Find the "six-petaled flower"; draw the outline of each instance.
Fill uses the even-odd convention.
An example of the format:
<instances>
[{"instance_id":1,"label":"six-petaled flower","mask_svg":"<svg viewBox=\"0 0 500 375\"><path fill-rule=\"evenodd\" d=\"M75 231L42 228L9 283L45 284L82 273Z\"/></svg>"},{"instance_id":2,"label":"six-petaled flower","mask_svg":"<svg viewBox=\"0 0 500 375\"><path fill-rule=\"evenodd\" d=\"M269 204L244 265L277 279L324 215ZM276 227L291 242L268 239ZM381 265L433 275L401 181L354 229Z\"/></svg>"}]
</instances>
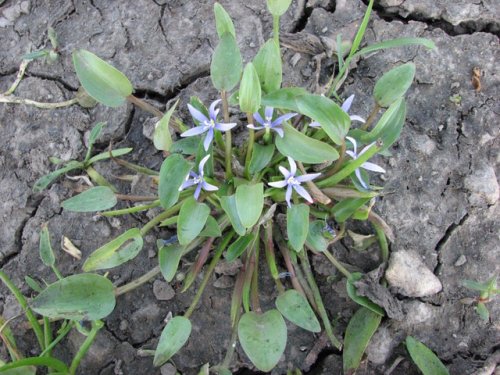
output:
<instances>
[{"instance_id":1,"label":"six-petaled flower","mask_svg":"<svg viewBox=\"0 0 500 375\"><path fill-rule=\"evenodd\" d=\"M281 138L284 136L283 126L282 123L288 120L297 115L297 113L290 113L280 116L272 122L274 108L270 107L265 107L264 120L261 115L257 112L253 114L254 119L262 126L256 126L252 124L246 126L251 129L258 130L265 129L267 133L271 130L275 131Z\"/></svg>"},{"instance_id":2,"label":"six-petaled flower","mask_svg":"<svg viewBox=\"0 0 500 375\"><path fill-rule=\"evenodd\" d=\"M291 206L291 202L292 190L294 190L301 196L309 202L314 203L312 198L305 188L301 186L301 183L304 182L310 181L318 177L322 173L307 174L296 176L297 168L295 161L292 158L288 157L288 161L290 166L290 171L283 167L279 165L279 169L285 178L284 180L280 181L273 182L267 183L273 187L280 188L287 187L285 198L289 207Z\"/></svg>"},{"instance_id":3,"label":"six-petaled flower","mask_svg":"<svg viewBox=\"0 0 500 375\"><path fill-rule=\"evenodd\" d=\"M220 99L215 101L210 105L209 110L209 117L207 117L202 113L191 105L188 103L188 108L193 118L199 121L200 125L184 132L181 135L181 137L185 137L194 136L202 134L206 132L206 135L203 143L205 151L208 151L214 137L214 129L225 132L231 129L237 125L236 123L219 123L217 120L217 116L219 112L219 109L214 109L221 100Z\"/></svg>"},{"instance_id":4,"label":"six-petaled flower","mask_svg":"<svg viewBox=\"0 0 500 375\"><path fill-rule=\"evenodd\" d=\"M218 187L212 185L205 181L204 176L204 167L206 163L210 157L210 155L206 155L200 162L198 168L198 174L192 171L190 171L182 185L180 186L179 191L181 191L190 187L196 185L196 188L194 194L194 199L198 200L201 190L202 189L206 191L213 191L218 190Z\"/></svg>"},{"instance_id":5,"label":"six-petaled flower","mask_svg":"<svg viewBox=\"0 0 500 375\"><path fill-rule=\"evenodd\" d=\"M352 143L353 147L353 151L347 150L346 153L354 160L358 158L372 146L375 142L367 146L357 155L357 143L355 139L351 137L345 137ZM380 173L386 173L385 169L373 163L369 162L365 162L359 166L361 168ZM369 189L368 184L363 180L360 169L358 167L355 171L355 174L360 183L365 189Z\"/></svg>"},{"instance_id":6,"label":"six-petaled flower","mask_svg":"<svg viewBox=\"0 0 500 375\"><path fill-rule=\"evenodd\" d=\"M361 117L357 115L349 115L349 111L355 96L354 94L350 96L343 102L343 103L341 107L342 110L350 116L351 121L359 121L365 124L365 120ZM308 126L313 127L320 127L321 125L317 122L314 121Z\"/></svg>"}]
</instances>

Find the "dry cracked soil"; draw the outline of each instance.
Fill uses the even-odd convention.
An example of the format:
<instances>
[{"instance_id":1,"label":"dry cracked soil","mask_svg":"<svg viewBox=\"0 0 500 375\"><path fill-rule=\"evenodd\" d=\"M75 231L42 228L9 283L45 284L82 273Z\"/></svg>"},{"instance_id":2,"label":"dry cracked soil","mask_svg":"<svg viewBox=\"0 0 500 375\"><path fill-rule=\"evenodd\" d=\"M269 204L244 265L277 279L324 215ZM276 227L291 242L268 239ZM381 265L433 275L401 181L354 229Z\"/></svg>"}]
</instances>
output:
<instances>
[{"instance_id":1,"label":"dry cracked soil","mask_svg":"<svg viewBox=\"0 0 500 375\"><path fill-rule=\"evenodd\" d=\"M375 208L396 233L390 251L409 253L440 280L442 291L427 297L410 297L398 288L391 288L395 319L385 319L375 335L357 374L419 374L401 343L409 333L426 344L440 357L452 374L493 374L500 356L500 304L498 299L489 303L490 320L485 323L463 299L475 296L461 285L464 278L483 281L500 273L499 188L499 104L500 84L499 59L500 3L496 0L377 0L364 44L397 37L425 37L433 40L438 48L431 50L413 46L374 53L355 62L341 91L342 98L356 94L352 112L365 117L373 104L370 93L377 78L396 64L412 61L417 65L416 79L407 96L408 110L405 128L391 155L376 161L388 171L383 177L385 192ZM89 49L128 75L138 95L162 110L180 98L181 116L188 117L184 106L192 94L207 102L216 98L209 76L210 57L217 40L212 13L213 0L165 0L110 1L100 0L0 0L0 93L14 81L23 53L47 46L47 26L53 26L59 38L62 55L51 65L37 61L31 64L15 95L44 102L56 102L72 98L79 85L71 63L71 51L77 48ZM66 160L82 158L92 124L106 120L107 126L96 147L103 151L111 140L115 146L135 148L129 160L157 170L163 160L147 138L151 131L151 115L129 105L112 110L99 105L89 110L76 106L54 110L43 110L23 105L0 103L0 266L27 295L31 294L23 276L52 279L49 272L38 259L38 234L42 223L48 223L61 270L66 275L81 271L81 263L59 249L59 241L64 235L83 251L83 257L126 229L145 223L150 213L115 219L62 211L60 202L72 195L76 182L63 177L42 193L32 192L33 181L54 169L48 159L53 156ZM80 367L79 374L172 374L172 365L154 369L151 357L140 356L140 349L154 349L168 313L180 314L189 306L194 292L179 293L177 284L169 286L159 278L121 297ZM193 317L193 335L172 362L182 374L195 374L204 363L220 363L230 337L229 308L233 275L225 268L216 273ZM318 36L322 41L335 40L337 33L351 39L367 6L360 0L295 0L282 21L281 33ZM325 345L322 338L290 326L287 348L273 374L283 374L296 367L310 374L341 374L341 353ZM222 2L235 21L238 41L247 62L272 33L272 22L263 0ZM337 320L337 334L341 334L357 306L346 296L345 281L319 257L312 261L329 314ZM317 58L287 46L283 50L285 84L315 88ZM158 230L145 238L145 248L135 260L109 273L115 285L123 285L156 265L155 240L168 234ZM332 250L342 260L368 273L380 263L376 247L360 255L347 240L340 243ZM0 290L0 310L6 319L16 315L21 310L3 286ZM55 354L68 361L84 338L74 331ZM29 355L35 340L19 319L13 321L20 346ZM238 345L232 368L239 374L256 373ZM127 192L143 194L151 187L139 180L129 184L114 181ZM324 84L335 67L335 58L323 59L318 84ZM103 163L98 170L113 177L124 175L124 170L111 163ZM481 90L476 91L471 83L472 69L480 68ZM273 287L263 290L263 305L270 305L277 294Z\"/></svg>"}]
</instances>

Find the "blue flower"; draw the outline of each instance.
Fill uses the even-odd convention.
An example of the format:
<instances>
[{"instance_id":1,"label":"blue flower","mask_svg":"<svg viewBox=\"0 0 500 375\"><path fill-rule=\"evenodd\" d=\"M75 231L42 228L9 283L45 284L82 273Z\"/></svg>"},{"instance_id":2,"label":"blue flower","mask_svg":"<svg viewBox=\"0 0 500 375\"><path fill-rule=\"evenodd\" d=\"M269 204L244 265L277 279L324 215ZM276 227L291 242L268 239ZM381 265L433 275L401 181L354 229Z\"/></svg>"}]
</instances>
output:
<instances>
[{"instance_id":1,"label":"blue flower","mask_svg":"<svg viewBox=\"0 0 500 375\"><path fill-rule=\"evenodd\" d=\"M292 158L288 157L288 161L290 166L290 171L283 167L279 165L279 170L285 176L285 180L267 183L271 186L278 188L282 188L286 186L287 188L285 196L288 206L291 207L291 203L290 201L292 193L292 190L294 190L301 196L309 202L313 204L313 200L309 193L300 185L303 181L304 182L310 181L318 177L322 173L307 174L296 176L297 169L295 161Z\"/></svg>"},{"instance_id":2,"label":"blue flower","mask_svg":"<svg viewBox=\"0 0 500 375\"><path fill-rule=\"evenodd\" d=\"M216 129L224 132L229 130L236 126L236 123L219 123L217 120L217 116L219 112L219 109L214 109L221 100L220 99L215 101L210 105L209 112L209 119L202 113L191 105L188 103L188 108L193 118L200 122L200 125L196 127L186 131L181 134L181 137L185 137L194 136L202 134L206 132L207 133L204 140L204 148L207 152L209 148L214 136L214 129Z\"/></svg>"},{"instance_id":3,"label":"blue flower","mask_svg":"<svg viewBox=\"0 0 500 375\"><path fill-rule=\"evenodd\" d=\"M355 139L351 137L346 137L346 139L350 141L353 146L353 151L347 150L346 153L354 160L358 158L372 146L375 142L367 146L357 155L357 144ZM369 162L365 162L359 167L367 170L376 172L381 173L386 173L385 169L373 163ZM355 170L355 174L360 183L365 189L369 189L368 185L363 179L359 168Z\"/></svg>"},{"instance_id":4,"label":"blue flower","mask_svg":"<svg viewBox=\"0 0 500 375\"><path fill-rule=\"evenodd\" d=\"M344 101L341 107L342 110L350 116L351 121L359 121L365 124L365 120L361 117L357 115L349 115L348 111L349 111L355 96L354 94L353 94ZM313 127L322 127L319 123L314 121L308 126Z\"/></svg>"},{"instance_id":5,"label":"blue flower","mask_svg":"<svg viewBox=\"0 0 500 375\"><path fill-rule=\"evenodd\" d=\"M196 188L194 194L194 199L198 200L201 190L202 189L206 191L215 191L219 188L206 182L204 178L204 167L206 163L210 157L210 155L206 155L200 162L198 168L198 174L192 171L187 175L184 183L180 186L179 191L181 191L190 187L196 185Z\"/></svg>"},{"instance_id":6,"label":"blue flower","mask_svg":"<svg viewBox=\"0 0 500 375\"><path fill-rule=\"evenodd\" d=\"M297 115L297 113L290 113L283 115L272 121L273 116L274 108L270 107L265 107L265 118L264 120L258 112L253 114L254 119L262 126L254 126L253 124L247 125L248 128L256 130L265 129L267 133L270 129L274 131L283 139L284 133L282 123L288 120Z\"/></svg>"}]
</instances>

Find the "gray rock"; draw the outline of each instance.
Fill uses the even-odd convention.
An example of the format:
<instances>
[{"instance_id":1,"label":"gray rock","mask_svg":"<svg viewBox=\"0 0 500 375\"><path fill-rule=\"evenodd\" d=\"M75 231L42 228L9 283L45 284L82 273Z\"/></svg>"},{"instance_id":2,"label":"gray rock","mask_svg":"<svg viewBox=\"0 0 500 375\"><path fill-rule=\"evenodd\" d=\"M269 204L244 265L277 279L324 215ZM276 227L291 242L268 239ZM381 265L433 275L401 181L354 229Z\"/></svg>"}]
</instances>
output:
<instances>
[{"instance_id":1,"label":"gray rock","mask_svg":"<svg viewBox=\"0 0 500 375\"><path fill-rule=\"evenodd\" d=\"M231 288L234 284L234 278L231 278L233 277L226 275L224 275L220 277L213 283L214 288L222 289Z\"/></svg>"},{"instance_id":2,"label":"gray rock","mask_svg":"<svg viewBox=\"0 0 500 375\"><path fill-rule=\"evenodd\" d=\"M421 297L434 295L442 290L442 285L440 281L424 264L416 252L402 250L392 253L389 261L389 265L387 270L385 276L390 286L398 289L398 292L406 296L413 297Z\"/></svg>"},{"instance_id":3,"label":"gray rock","mask_svg":"<svg viewBox=\"0 0 500 375\"><path fill-rule=\"evenodd\" d=\"M176 370L175 366L170 363L167 363L160 368L161 375L175 375L177 372L177 368Z\"/></svg>"},{"instance_id":4,"label":"gray rock","mask_svg":"<svg viewBox=\"0 0 500 375\"><path fill-rule=\"evenodd\" d=\"M368 346L366 350L367 357L369 361L376 365L380 365L385 363L391 354L392 350L397 344L395 339L392 335L391 331L385 326L381 326L375 333L371 339Z\"/></svg>"},{"instance_id":5,"label":"gray rock","mask_svg":"<svg viewBox=\"0 0 500 375\"><path fill-rule=\"evenodd\" d=\"M237 274L243 265L240 259L237 259L231 262L224 261L218 262L215 268L215 273L225 275L233 276Z\"/></svg>"},{"instance_id":6,"label":"gray rock","mask_svg":"<svg viewBox=\"0 0 500 375\"><path fill-rule=\"evenodd\" d=\"M499 184L498 183L494 168L491 166L486 164L482 164L474 170L472 174L467 177L464 182L465 188L470 191L469 202L472 206L494 205L498 201L500 194Z\"/></svg>"},{"instance_id":7,"label":"gray rock","mask_svg":"<svg viewBox=\"0 0 500 375\"><path fill-rule=\"evenodd\" d=\"M167 283L163 281L159 280L155 280L153 284L153 292L157 300L167 301L175 297L175 292L173 288Z\"/></svg>"}]
</instances>

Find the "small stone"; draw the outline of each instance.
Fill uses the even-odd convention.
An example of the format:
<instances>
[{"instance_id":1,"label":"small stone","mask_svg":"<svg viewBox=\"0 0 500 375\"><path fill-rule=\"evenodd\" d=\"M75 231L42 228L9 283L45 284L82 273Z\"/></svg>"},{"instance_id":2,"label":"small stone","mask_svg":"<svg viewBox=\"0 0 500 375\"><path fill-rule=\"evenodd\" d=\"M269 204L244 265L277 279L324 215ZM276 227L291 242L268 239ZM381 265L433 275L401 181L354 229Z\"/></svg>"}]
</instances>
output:
<instances>
[{"instance_id":1,"label":"small stone","mask_svg":"<svg viewBox=\"0 0 500 375\"><path fill-rule=\"evenodd\" d=\"M240 259L238 257L237 259L231 262L224 261L218 262L215 268L215 273L225 275L233 276L237 274L243 265Z\"/></svg>"},{"instance_id":2,"label":"small stone","mask_svg":"<svg viewBox=\"0 0 500 375\"><path fill-rule=\"evenodd\" d=\"M462 254L456 261L454 264L454 266L459 267L466 263L467 260L465 256Z\"/></svg>"},{"instance_id":3,"label":"small stone","mask_svg":"<svg viewBox=\"0 0 500 375\"><path fill-rule=\"evenodd\" d=\"M155 280L153 284L153 292L155 296L158 300L166 301L171 299L175 296L175 292L171 286L167 283L163 281L159 280Z\"/></svg>"},{"instance_id":4,"label":"small stone","mask_svg":"<svg viewBox=\"0 0 500 375\"><path fill-rule=\"evenodd\" d=\"M167 363L160 368L161 375L175 375L177 372L175 366L170 363Z\"/></svg>"},{"instance_id":5,"label":"small stone","mask_svg":"<svg viewBox=\"0 0 500 375\"><path fill-rule=\"evenodd\" d=\"M421 297L434 295L442 290L442 285L440 281L425 265L422 261L419 255L412 251L400 250L391 254L387 271L386 269L385 277L391 287L397 288L399 293L409 297Z\"/></svg>"},{"instance_id":6,"label":"small stone","mask_svg":"<svg viewBox=\"0 0 500 375\"><path fill-rule=\"evenodd\" d=\"M422 324L426 322L432 322L434 318L438 312L434 306L418 301L408 301L404 306L406 313L406 317L403 323L404 326L409 327L413 327Z\"/></svg>"},{"instance_id":7,"label":"small stone","mask_svg":"<svg viewBox=\"0 0 500 375\"><path fill-rule=\"evenodd\" d=\"M216 288L223 289L232 288L230 287L234 286L234 279L230 276L224 275L220 277L213 283L213 286Z\"/></svg>"},{"instance_id":8,"label":"small stone","mask_svg":"<svg viewBox=\"0 0 500 375\"><path fill-rule=\"evenodd\" d=\"M154 249L149 249L148 252L148 257L150 258L154 258L156 255L156 251L152 250Z\"/></svg>"},{"instance_id":9,"label":"small stone","mask_svg":"<svg viewBox=\"0 0 500 375\"><path fill-rule=\"evenodd\" d=\"M328 31L328 27L324 27L321 31L322 33L326 33Z\"/></svg>"},{"instance_id":10,"label":"small stone","mask_svg":"<svg viewBox=\"0 0 500 375\"><path fill-rule=\"evenodd\" d=\"M154 79L154 75L151 73L150 73L147 75L147 79L150 81L152 81Z\"/></svg>"},{"instance_id":11,"label":"small stone","mask_svg":"<svg viewBox=\"0 0 500 375\"><path fill-rule=\"evenodd\" d=\"M121 320L119 325L119 329L122 331L123 331L127 330L128 326L128 321L126 320Z\"/></svg>"},{"instance_id":12,"label":"small stone","mask_svg":"<svg viewBox=\"0 0 500 375\"><path fill-rule=\"evenodd\" d=\"M500 194L500 190L495 173L494 168L491 166L486 164L482 164L474 170L472 174L465 179L464 184L465 188L470 191L469 202L472 206L494 205L498 201Z\"/></svg>"},{"instance_id":13,"label":"small stone","mask_svg":"<svg viewBox=\"0 0 500 375\"><path fill-rule=\"evenodd\" d=\"M254 48L255 47L255 43L254 42L250 42L249 45L250 48Z\"/></svg>"},{"instance_id":14,"label":"small stone","mask_svg":"<svg viewBox=\"0 0 500 375\"><path fill-rule=\"evenodd\" d=\"M367 357L369 361L376 365L381 365L385 363L391 354L393 349L396 345L395 338L391 336L390 330L386 326L381 326L375 333L370 341L368 346L366 350Z\"/></svg>"}]
</instances>

